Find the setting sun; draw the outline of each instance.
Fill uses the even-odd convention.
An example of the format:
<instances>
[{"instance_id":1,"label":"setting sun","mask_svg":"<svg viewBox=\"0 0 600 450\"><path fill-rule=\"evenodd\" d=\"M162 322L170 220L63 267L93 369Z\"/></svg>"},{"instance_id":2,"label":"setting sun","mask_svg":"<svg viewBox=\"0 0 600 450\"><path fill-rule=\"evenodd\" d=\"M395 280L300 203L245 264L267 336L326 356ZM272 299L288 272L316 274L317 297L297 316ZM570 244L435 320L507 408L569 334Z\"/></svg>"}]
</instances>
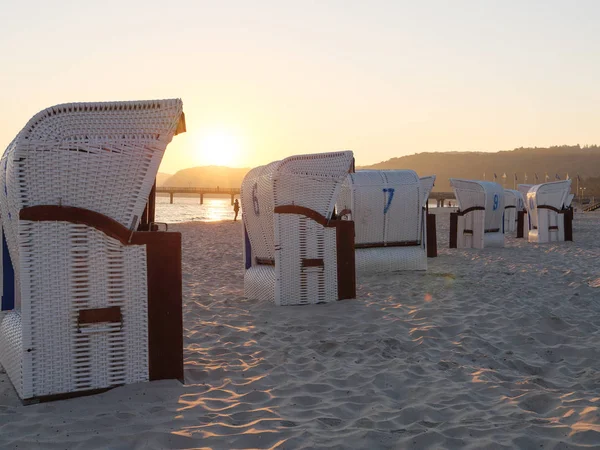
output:
<instances>
[{"instance_id":1,"label":"setting sun","mask_svg":"<svg viewBox=\"0 0 600 450\"><path fill-rule=\"evenodd\" d=\"M225 131L215 131L204 134L199 140L198 153L198 159L205 165L233 166L240 155L240 140L235 134Z\"/></svg>"}]
</instances>

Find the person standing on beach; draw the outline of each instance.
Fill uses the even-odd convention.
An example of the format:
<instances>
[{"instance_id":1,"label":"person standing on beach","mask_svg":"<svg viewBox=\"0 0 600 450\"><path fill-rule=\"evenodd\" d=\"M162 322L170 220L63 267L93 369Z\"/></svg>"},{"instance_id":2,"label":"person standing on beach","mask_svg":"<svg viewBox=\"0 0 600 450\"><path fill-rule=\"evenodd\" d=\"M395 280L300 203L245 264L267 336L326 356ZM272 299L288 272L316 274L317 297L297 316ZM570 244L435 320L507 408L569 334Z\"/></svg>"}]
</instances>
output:
<instances>
[{"instance_id":1,"label":"person standing on beach","mask_svg":"<svg viewBox=\"0 0 600 450\"><path fill-rule=\"evenodd\" d=\"M239 208L240 210L239 203L238 199L235 199L233 207L235 215L234 217L234 221L236 221L238 216Z\"/></svg>"}]
</instances>

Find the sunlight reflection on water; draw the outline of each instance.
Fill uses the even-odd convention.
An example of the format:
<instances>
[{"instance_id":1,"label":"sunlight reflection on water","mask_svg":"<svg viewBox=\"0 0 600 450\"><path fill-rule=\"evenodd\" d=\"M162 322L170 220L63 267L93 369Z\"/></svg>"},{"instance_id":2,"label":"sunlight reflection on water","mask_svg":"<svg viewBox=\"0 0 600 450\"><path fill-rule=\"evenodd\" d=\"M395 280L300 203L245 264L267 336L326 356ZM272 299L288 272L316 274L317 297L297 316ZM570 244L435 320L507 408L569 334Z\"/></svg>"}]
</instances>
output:
<instances>
[{"instance_id":1,"label":"sunlight reflection on water","mask_svg":"<svg viewBox=\"0 0 600 450\"><path fill-rule=\"evenodd\" d=\"M158 195L156 198L156 222L176 223L192 221L206 221L210 222L226 220L233 220L234 216L233 208L230 203L230 197L204 197L204 204L200 206L199 196L191 197L184 197L176 194L172 205L168 196L162 196ZM430 208L435 208L436 204L435 200L430 200L429 205ZM237 219L241 221L241 208Z\"/></svg>"},{"instance_id":2,"label":"sunlight reflection on water","mask_svg":"<svg viewBox=\"0 0 600 450\"><path fill-rule=\"evenodd\" d=\"M156 201L156 222L175 223L193 221L210 221L233 220L234 216L233 207L230 203L230 197L204 197L204 204L200 205L199 197L185 197L175 195L173 204L170 204L169 196L157 196ZM241 220L241 209L237 219Z\"/></svg>"}]
</instances>

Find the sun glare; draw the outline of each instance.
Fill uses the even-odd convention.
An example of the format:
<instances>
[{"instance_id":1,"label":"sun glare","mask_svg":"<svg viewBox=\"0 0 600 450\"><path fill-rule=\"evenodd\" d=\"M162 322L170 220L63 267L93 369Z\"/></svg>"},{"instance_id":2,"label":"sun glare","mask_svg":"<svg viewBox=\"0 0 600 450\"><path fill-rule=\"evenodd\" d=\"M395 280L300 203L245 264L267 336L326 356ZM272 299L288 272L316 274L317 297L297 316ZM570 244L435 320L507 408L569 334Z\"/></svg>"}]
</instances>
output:
<instances>
[{"instance_id":1,"label":"sun glare","mask_svg":"<svg viewBox=\"0 0 600 450\"><path fill-rule=\"evenodd\" d=\"M205 165L234 166L240 155L240 143L238 137L231 133L224 131L213 132L208 133L201 137L198 150L198 159Z\"/></svg>"}]
</instances>

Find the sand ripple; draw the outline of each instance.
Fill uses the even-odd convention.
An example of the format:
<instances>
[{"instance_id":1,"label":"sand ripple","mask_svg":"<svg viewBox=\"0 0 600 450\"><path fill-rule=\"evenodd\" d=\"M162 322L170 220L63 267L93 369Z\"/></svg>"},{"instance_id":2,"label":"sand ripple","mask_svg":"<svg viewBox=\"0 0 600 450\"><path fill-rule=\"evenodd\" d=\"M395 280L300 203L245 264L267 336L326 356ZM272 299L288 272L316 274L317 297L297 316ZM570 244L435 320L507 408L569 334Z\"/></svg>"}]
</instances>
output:
<instances>
[{"instance_id":1,"label":"sand ripple","mask_svg":"<svg viewBox=\"0 0 600 450\"><path fill-rule=\"evenodd\" d=\"M356 448L555 449L600 448L600 244L597 238L600 214L576 215L574 243L538 245L508 237L506 249L477 250L447 250L447 216L438 216L440 255L424 273L400 273L361 279L357 299L320 306L277 308L269 304L243 299L240 223L189 223L171 227L184 232L184 270L185 386L169 381L123 387L92 398L21 407L4 374L0 373L0 447L5 448L203 448L226 449L249 448L318 448L337 449Z\"/></svg>"}]
</instances>

